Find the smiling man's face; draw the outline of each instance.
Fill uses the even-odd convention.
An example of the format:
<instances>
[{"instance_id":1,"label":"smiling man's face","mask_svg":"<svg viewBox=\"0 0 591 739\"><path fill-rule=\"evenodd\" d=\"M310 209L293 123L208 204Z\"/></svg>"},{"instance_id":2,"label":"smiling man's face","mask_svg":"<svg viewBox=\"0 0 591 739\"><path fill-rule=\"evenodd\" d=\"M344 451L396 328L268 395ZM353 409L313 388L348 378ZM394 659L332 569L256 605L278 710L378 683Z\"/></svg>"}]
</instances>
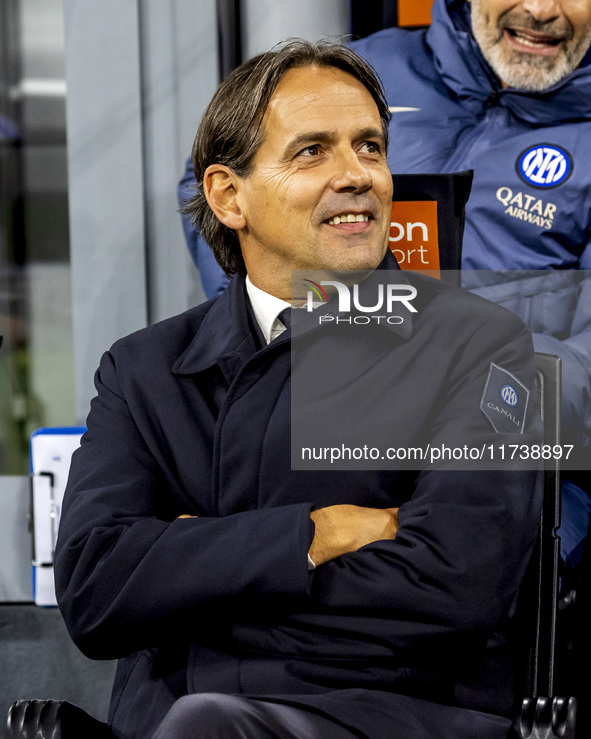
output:
<instances>
[{"instance_id":1,"label":"smiling man's face","mask_svg":"<svg viewBox=\"0 0 591 739\"><path fill-rule=\"evenodd\" d=\"M504 86L529 91L541 91L553 86L577 68L591 43L591 0L471 0L473 32L484 56Z\"/></svg>"},{"instance_id":2,"label":"smiling man's face","mask_svg":"<svg viewBox=\"0 0 591 739\"><path fill-rule=\"evenodd\" d=\"M382 124L376 103L364 85L351 75L335 67L313 67L293 68L283 76L270 101L263 120L264 140L255 156L252 173L238 181L237 196L246 225L238 233L247 270L254 285L281 297L289 294L292 270L324 269L335 270L372 270L380 263L386 251L391 212L392 182L387 162Z\"/></svg>"}]
</instances>

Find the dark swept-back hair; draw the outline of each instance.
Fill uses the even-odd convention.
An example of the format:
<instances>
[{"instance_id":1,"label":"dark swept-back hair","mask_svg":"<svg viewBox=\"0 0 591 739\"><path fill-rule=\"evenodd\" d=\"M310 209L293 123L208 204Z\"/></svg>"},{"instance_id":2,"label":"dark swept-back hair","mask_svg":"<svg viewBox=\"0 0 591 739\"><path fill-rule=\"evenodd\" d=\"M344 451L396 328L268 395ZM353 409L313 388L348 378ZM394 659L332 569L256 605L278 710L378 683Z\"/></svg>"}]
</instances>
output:
<instances>
[{"instance_id":1,"label":"dark swept-back hair","mask_svg":"<svg viewBox=\"0 0 591 739\"><path fill-rule=\"evenodd\" d=\"M226 165L240 177L246 177L252 170L253 160L265 137L261 124L269 102L282 77L288 70L307 66L334 67L346 72L361 82L371 94L378 108L386 144L388 140L388 126L391 117L381 83L372 68L346 45L325 41L313 43L300 39L290 39L280 47L254 57L236 69L222 82L205 112L196 135L192 151L192 162L196 175L197 187L195 196L186 202L182 211L200 231L212 249L217 262L228 275L245 270L237 233L220 222L211 210L203 193L203 177L208 166L215 163Z\"/></svg>"}]
</instances>

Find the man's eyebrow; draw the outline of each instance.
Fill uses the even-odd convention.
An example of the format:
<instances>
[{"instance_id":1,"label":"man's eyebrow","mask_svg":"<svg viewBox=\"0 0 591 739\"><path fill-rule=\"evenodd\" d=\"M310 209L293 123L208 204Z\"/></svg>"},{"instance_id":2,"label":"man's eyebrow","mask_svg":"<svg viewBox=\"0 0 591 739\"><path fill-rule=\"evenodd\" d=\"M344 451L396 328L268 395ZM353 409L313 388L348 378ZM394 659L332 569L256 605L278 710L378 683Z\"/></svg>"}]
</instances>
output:
<instances>
[{"instance_id":1,"label":"man's eyebrow","mask_svg":"<svg viewBox=\"0 0 591 739\"><path fill-rule=\"evenodd\" d=\"M329 142L335 138L334 134L328 131L314 131L312 132L306 132L289 141L285 148L285 156L287 157L310 145L317 143L325 143Z\"/></svg>"},{"instance_id":2,"label":"man's eyebrow","mask_svg":"<svg viewBox=\"0 0 591 739\"><path fill-rule=\"evenodd\" d=\"M360 131L355 137L355 141L370 140L379 140L383 144L385 144L385 138L383 130L380 128L369 127Z\"/></svg>"},{"instance_id":3,"label":"man's eyebrow","mask_svg":"<svg viewBox=\"0 0 591 739\"><path fill-rule=\"evenodd\" d=\"M312 132L306 132L298 136L290 141L285 148L285 158L286 158L306 147L318 143L329 143L336 138L336 134L329 131L314 131ZM353 140L358 141L369 139L378 140L384 144L385 140L383 132L380 128L369 127L362 129L355 133Z\"/></svg>"}]
</instances>

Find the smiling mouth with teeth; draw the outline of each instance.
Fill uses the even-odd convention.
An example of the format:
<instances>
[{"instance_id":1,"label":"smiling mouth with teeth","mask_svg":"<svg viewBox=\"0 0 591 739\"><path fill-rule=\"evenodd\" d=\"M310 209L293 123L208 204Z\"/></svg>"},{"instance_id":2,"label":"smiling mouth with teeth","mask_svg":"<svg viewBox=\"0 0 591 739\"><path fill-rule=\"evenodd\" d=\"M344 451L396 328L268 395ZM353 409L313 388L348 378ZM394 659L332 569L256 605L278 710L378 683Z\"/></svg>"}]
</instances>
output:
<instances>
[{"instance_id":1,"label":"smiling mouth with teeth","mask_svg":"<svg viewBox=\"0 0 591 739\"><path fill-rule=\"evenodd\" d=\"M506 28L505 31L508 36L520 45L528 47L534 50L551 50L555 49L562 43L564 39L552 36L534 36L526 32L511 28Z\"/></svg>"},{"instance_id":2,"label":"smiling mouth with teeth","mask_svg":"<svg viewBox=\"0 0 591 739\"><path fill-rule=\"evenodd\" d=\"M341 223L345 223L364 222L369 220L369 217L367 215L359 214L341 214L343 215L331 217L327 222L330 225L338 225Z\"/></svg>"}]
</instances>

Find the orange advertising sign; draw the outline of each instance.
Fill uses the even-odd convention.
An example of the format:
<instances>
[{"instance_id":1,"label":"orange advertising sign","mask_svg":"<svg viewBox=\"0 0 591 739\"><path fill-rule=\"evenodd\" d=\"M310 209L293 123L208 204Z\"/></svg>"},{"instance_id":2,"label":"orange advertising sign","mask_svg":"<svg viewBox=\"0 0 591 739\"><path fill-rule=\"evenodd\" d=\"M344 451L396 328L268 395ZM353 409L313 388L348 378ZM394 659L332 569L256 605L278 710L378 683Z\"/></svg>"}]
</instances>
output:
<instances>
[{"instance_id":1,"label":"orange advertising sign","mask_svg":"<svg viewBox=\"0 0 591 739\"><path fill-rule=\"evenodd\" d=\"M421 271L429 271L438 275L440 268L438 228L437 223L437 201L393 201L389 240L389 246L402 269Z\"/></svg>"},{"instance_id":2,"label":"orange advertising sign","mask_svg":"<svg viewBox=\"0 0 591 739\"><path fill-rule=\"evenodd\" d=\"M407 26L426 26L431 24L431 8L433 0L398 0L398 25L402 27Z\"/></svg>"}]
</instances>

